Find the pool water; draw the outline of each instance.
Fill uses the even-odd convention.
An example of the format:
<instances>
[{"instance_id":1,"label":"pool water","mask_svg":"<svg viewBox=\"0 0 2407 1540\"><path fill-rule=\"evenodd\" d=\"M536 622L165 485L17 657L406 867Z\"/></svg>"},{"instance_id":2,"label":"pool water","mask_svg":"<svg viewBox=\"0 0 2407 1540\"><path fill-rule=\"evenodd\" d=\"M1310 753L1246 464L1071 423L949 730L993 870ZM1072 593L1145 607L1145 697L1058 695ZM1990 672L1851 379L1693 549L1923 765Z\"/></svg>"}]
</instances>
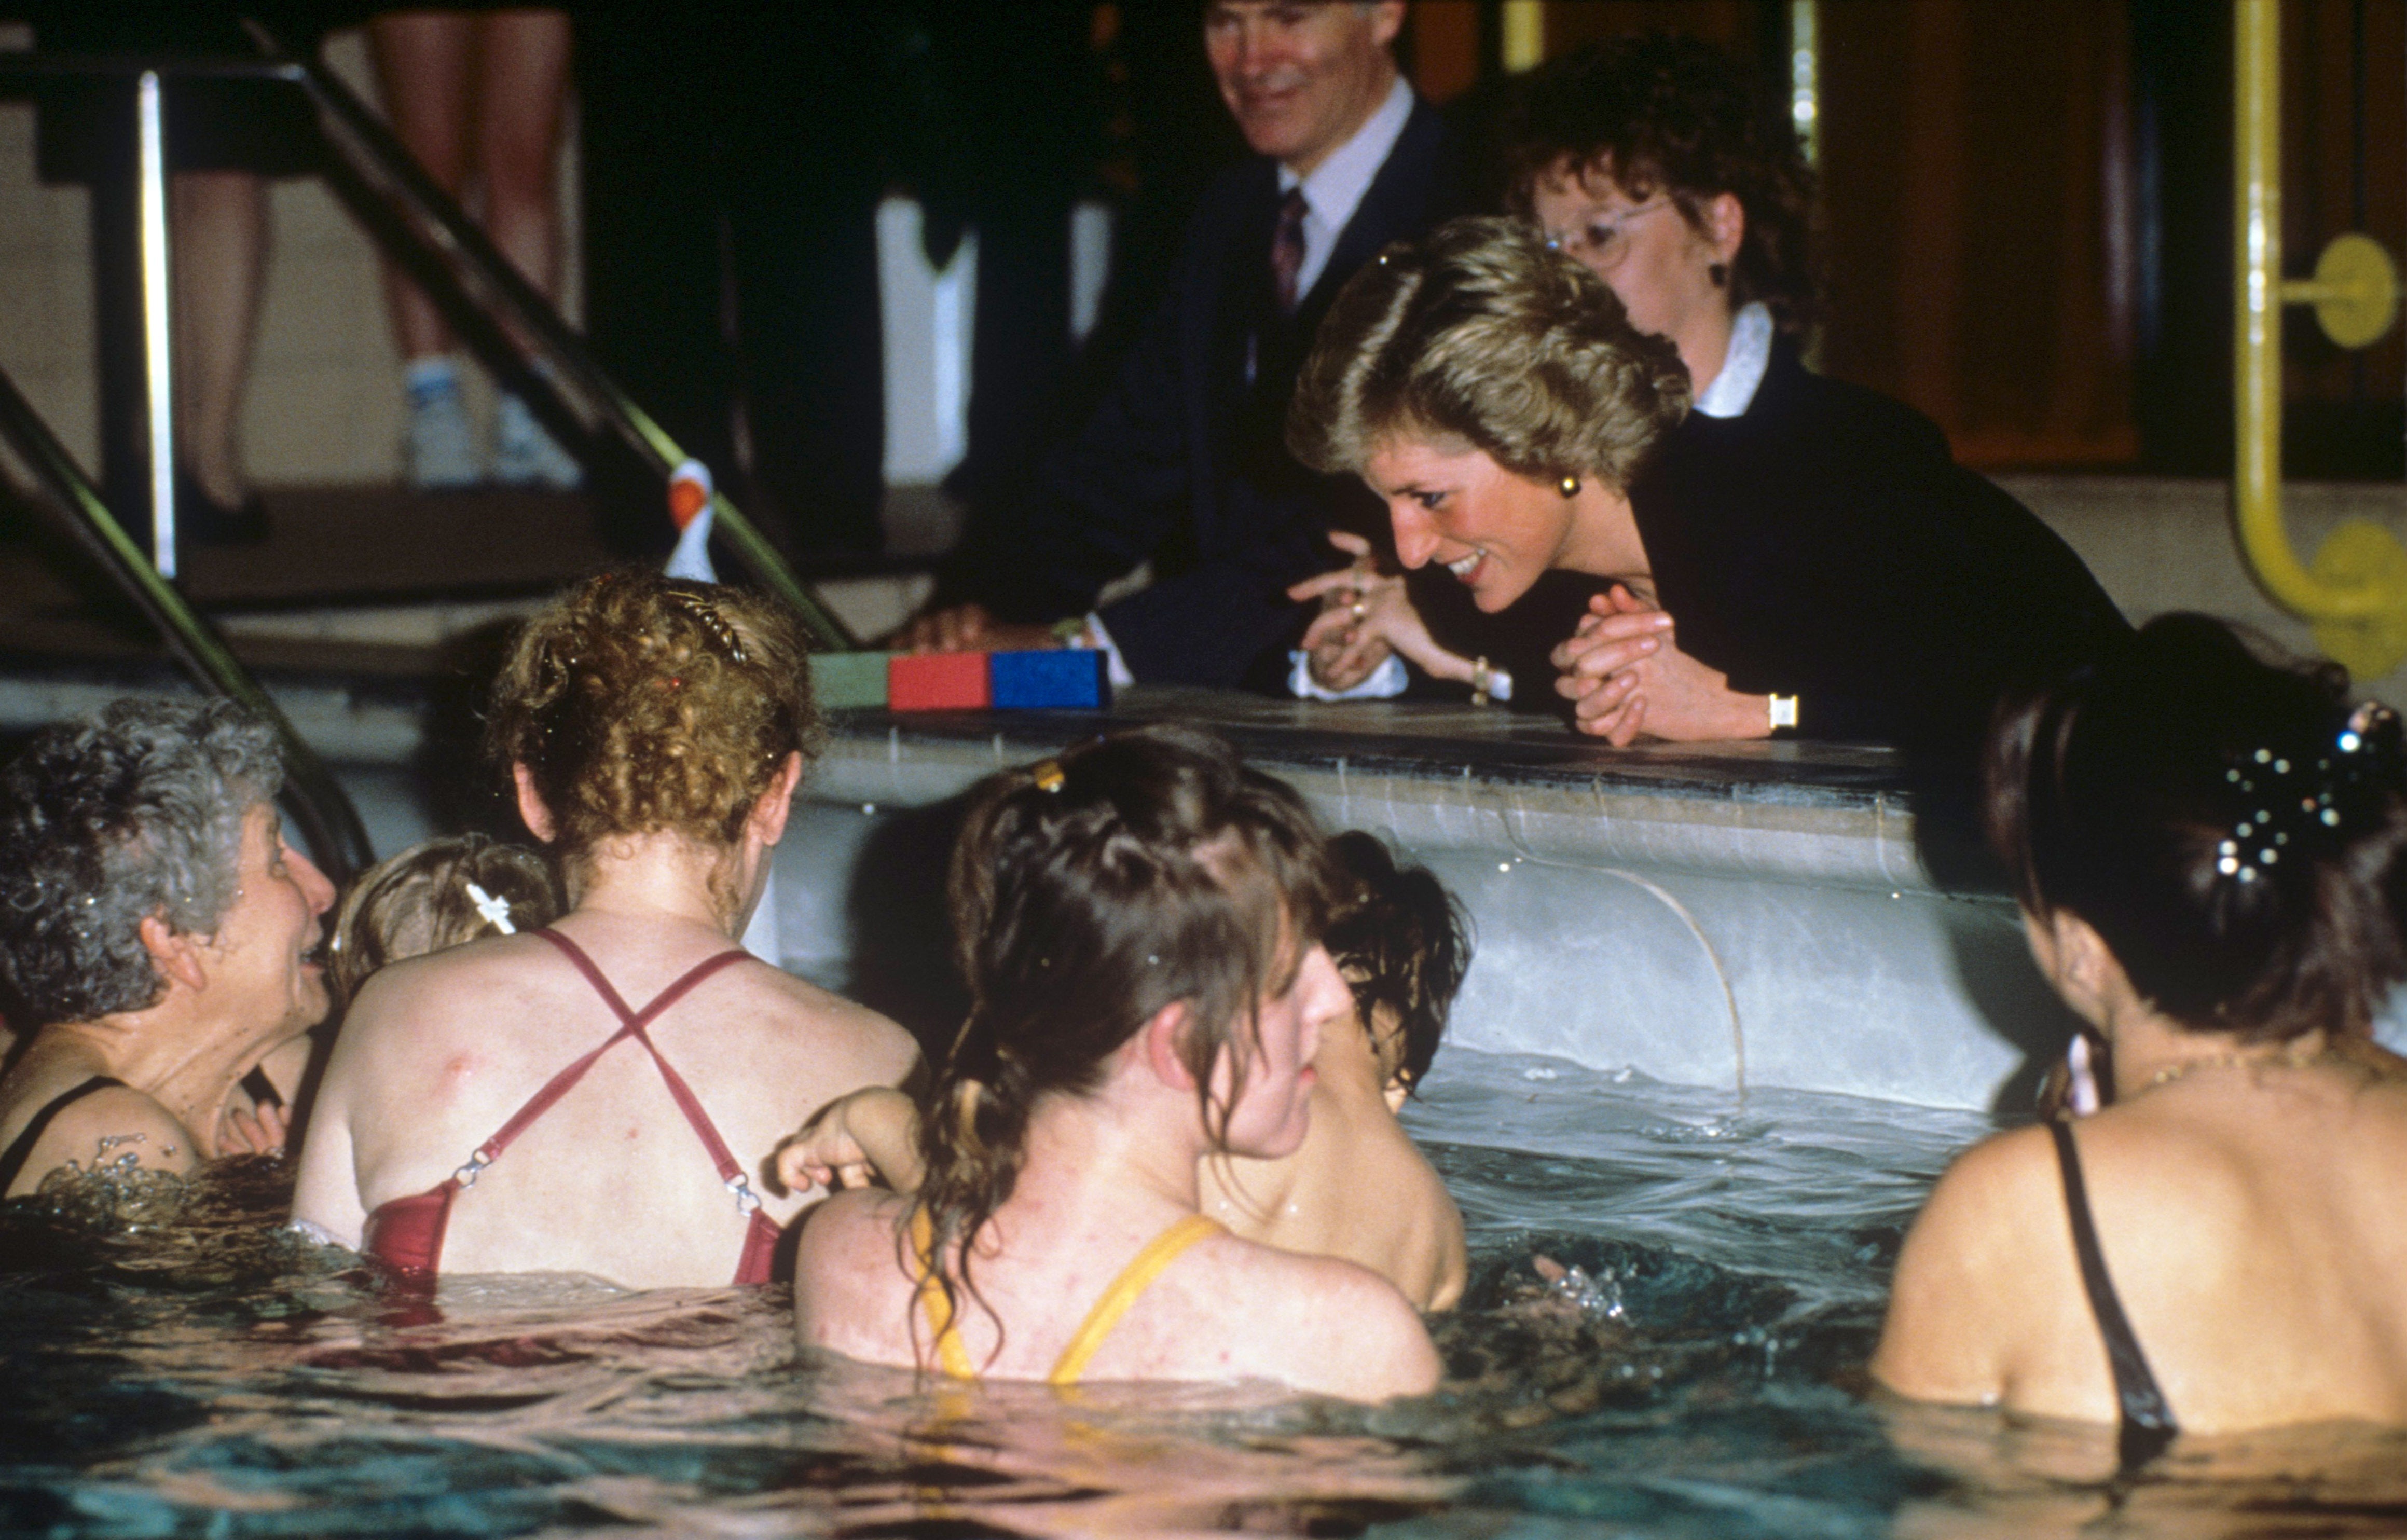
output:
<instances>
[{"instance_id":1,"label":"pool water","mask_svg":"<svg viewBox=\"0 0 2407 1540\"><path fill-rule=\"evenodd\" d=\"M1946 1157L1987 1127L1975 1116L1801 1092L1702 1092L1536 1058L1448 1051L1406 1121L1445 1174L1470 1222L1474 1281L1463 1309L1435 1327L1449 1379L1435 1396L1371 1410L1281 1398L1258 1388L927 1389L902 1373L795 1355L785 1304L772 1290L621 1291L586 1280L526 1277L447 1283L436 1320L380 1294L350 1259L274 1228L290 1176L267 1162L233 1162L195 1186L180 1215L107 1231L21 1199L0 1216L0 1530L11 1534L124 1536L648 1534L855 1536L1254 1530L1320 1534L1775 1536L2049 1533L2362 1534L2407 1533L2407 1436L2346 1427L2184 1444L2135 1482L2113 1482L2111 1438L2099 1430L1898 1405L1860 1393L1885 1283L1905 1225Z\"/></svg>"}]
</instances>

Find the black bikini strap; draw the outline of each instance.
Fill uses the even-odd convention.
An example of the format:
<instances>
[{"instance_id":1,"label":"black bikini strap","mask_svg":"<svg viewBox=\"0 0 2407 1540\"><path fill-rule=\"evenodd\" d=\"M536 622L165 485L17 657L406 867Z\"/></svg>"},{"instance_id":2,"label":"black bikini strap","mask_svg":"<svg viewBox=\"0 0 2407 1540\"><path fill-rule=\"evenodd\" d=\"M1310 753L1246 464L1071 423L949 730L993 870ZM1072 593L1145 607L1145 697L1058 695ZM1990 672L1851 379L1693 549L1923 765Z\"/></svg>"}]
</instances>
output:
<instances>
[{"instance_id":1,"label":"black bikini strap","mask_svg":"<svg viewBox=\"0 0 2407 1540\"><path fill-rule=\"evenodd\" d=\"M2144 1463L2167 1447L2179 1430L2116 1295L2102 1255L2071 1127L2065 1120L2051 1120L2047 1125L2055 1142L2074 1246L2087 1298L2105 1344L2119 1405L2118 1449L2126 1471Z\"/></svg>"},{"instance_id":2,"label":"black bikini strap","mask_svg":"<svg viewBox=\"0 0 2407 1540\"><path fill-rule=\"evenodd\" d=\"M39 1140L58 1113L78 1101L100 1090L122 1086L124 1082L108 1076L93 1076L46 1104L36 1112L16 1139L0 1157L0 1196L4 1196L18 1177Z\"/></svg>"}]
</instances>

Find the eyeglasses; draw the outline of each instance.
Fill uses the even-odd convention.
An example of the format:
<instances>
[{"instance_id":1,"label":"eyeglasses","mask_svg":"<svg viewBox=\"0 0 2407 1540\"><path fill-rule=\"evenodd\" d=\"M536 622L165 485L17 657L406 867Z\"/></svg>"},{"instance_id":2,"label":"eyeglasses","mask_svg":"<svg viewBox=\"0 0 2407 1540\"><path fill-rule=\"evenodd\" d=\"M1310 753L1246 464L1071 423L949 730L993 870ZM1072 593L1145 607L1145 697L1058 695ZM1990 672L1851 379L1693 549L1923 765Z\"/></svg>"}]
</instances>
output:
<instances>
[{"instance_id":1,"label":"eyeglasses","mask_svg":"<svg viewBox=\"0 0 2407 1540\"><path fill-rule=\"evenodd\" d=\"M1672 200L1664 196L1625 211L1615 217L1597 216L1589 219L1581 228L1567 232L1546 232L1546 247L1600 269L1617 266L1627 254L1626 232L1631 225L1647 215L1672 206Z\"/></svg>"}]
</instances>

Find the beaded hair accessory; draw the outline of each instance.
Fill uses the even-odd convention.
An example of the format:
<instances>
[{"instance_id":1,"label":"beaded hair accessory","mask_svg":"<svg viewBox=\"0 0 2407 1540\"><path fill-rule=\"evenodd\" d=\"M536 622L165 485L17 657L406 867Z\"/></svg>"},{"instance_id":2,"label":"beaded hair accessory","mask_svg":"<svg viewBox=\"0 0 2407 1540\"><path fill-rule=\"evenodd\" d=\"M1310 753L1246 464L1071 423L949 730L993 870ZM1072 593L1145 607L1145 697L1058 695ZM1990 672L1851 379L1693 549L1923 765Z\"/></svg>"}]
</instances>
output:
<instances>
[{"instance_id":1,"label":"beaded hair accessory","mask_svg":"<svg viewBox=\"0 0 2407 1540\"><path fill-rule=\"evenodd\" d=\"M672 589L663 595L667 602L690 619L711 638L719 649L733 662L742 664L748 661L739 636L727 620L707 599L700 595Z\"/></svg>"},{"instance_id":2,"label":"beaded hair accessory","mask_svg":"<svg viewBox=\"0 0 2407 1540\"><path fill-rule=\"evenodd\" d=\"M1065 777L1061 767L1057 761L1047 760L1033 766L1031 773L1033 781L1036 788L1048 793L1059 793L1065 783Z\"/></svg>"},{"instance_id":3,"label":"beaded hair accessory","mask_svg":"<svg viewBox=\"0 0 2407 1540\"><path fill-rule=\"evenodd\" d=\"M2256 882L2293 847L2332 836L2344 820L2341 805L2352 792L2378 777L2396 779L2402 758L2399 716L2376 702L2357 706L2331 741L2330 749L2310 763L2261 747L2227 772L2226 778L2243 796L2257 799L2217 847L2216 872L2247 886Z\"/></svg>"}]
</instances>

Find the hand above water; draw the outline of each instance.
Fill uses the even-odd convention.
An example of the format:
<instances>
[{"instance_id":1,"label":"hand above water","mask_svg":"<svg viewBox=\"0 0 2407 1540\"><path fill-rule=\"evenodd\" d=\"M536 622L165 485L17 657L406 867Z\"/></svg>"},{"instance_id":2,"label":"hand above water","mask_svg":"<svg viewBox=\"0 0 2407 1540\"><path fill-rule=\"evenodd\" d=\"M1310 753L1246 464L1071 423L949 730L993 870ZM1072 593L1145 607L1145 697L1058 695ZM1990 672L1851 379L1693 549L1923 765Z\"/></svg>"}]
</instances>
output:
<instances>
[{"instance_id":1,"label":"hand above water","mask_svg":"<svg viewBox=\"0 0 2407 1540\"><path fill-rule=\"evenodd\" d=\"M1769 735L1769 699L1730 691L1727 676L1679 650L1674 619L1618 583L1606 593L1595 596L1574 635L1555 649L1549 659L1560 672L1556 692L1575 703L1574 724L1578 731L1625 747L1643 734L1673 742L1721 741Z\"/></svg>"},{"instance_id":2,"label":"hand above water","mask_svg":"<svg viewBox=\"0 0 2407 1540\"><path fill-rule=\"evenodd\" d=\"M279 1159L284 1153L290 1130L289 1113L283 1105L271 1102L262 1102L247 1108L230 1105L222 1112L215 1144L221 1157L249 1154Z\"/></svg>"},{"instance_id":3,"label":"hand above water","mask_svg":"<svg viewBox=\"0 0 2407 1540\"><path fill-rule=\"evenodd\" d=\"M918 1187L921 1170L916 1148L917 1113L909 1097L888 1087L869 1087L837 1098L819 1109L801 1129L780 1140L763 1169L764 1181L773 1192L782 1196L817 1188L832 1191L863 1187L881 1182L901 1191Z\"/></svg>"},{"instance_id":4,"label":"hand above water","mask_svg":"<svg viewBox=\"0 0 2407 1540\"><path fill-rule=\"evenodd\" d=\"M1371 544L1361 536L1340 529L1327 532L1331 544L1354 559L1348 565L1291 585L1287 594L1298 602L1318 601L1323 607L1303 635L1303 645L1313 680L1326 690L1344 691L1360 684L1392 652L1403 656L1433 677L1471 681L1474 664L1436 644L1409 597L1402 575L1382 573L1374 562Z\"/></svg>"}]
</instances>

